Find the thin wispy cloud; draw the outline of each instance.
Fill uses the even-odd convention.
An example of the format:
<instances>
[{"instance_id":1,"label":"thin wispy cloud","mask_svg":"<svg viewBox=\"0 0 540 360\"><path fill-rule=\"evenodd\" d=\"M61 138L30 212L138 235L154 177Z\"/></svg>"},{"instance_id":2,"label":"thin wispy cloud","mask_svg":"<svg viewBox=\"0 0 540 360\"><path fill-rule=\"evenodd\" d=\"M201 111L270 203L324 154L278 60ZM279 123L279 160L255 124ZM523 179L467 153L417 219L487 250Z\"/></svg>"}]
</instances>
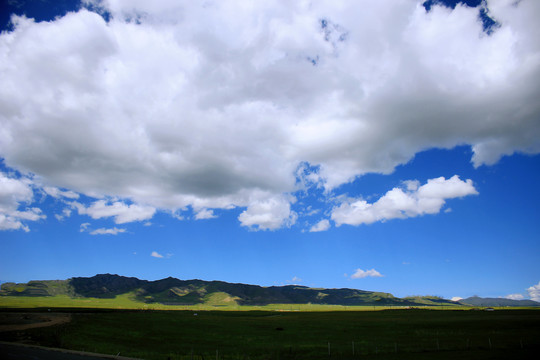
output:
<instances>
[{"instance_id":1,"label":"thin wispy cloud","mask_svg":"<svg viewBox=\"0 0 540 360\"><path fill-rule=\"evenodd\" d=\"M113 227L115 228L101 228L91 231L90 230L90 235L117 235L117 234L126 232L126 229Z\"/></svg>"}]
</instances>

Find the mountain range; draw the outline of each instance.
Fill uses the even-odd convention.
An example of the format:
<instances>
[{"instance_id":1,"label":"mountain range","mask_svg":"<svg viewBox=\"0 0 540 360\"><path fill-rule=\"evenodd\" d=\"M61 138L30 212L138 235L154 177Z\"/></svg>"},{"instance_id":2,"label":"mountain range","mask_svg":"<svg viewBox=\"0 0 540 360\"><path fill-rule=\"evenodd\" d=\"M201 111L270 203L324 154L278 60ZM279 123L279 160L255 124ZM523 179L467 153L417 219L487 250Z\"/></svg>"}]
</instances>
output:
<instances>
[{"instance_id":1,"label":"mountain range","mask_svg":"<svg viewBox=\"0 0 540 360\"><path fill-rule=\"evenodd\" d=\"M141 280L137 278L108 274L101 274L91 277L76 277L65 280L30 281L26 283L5 283L1 285L0 296L32 296L37 297L46 296L65 295L75 298L114 298L119 295L128 294L136 301L147 304L182 305L209 304L218 306L233 305L303 304L317 304L355 306L361 305L370 306L432 306L465 304L476 306L540 306L540 303L529 300L485 299L474 297L457 302L433 296L422 296L399 298L387 293L344 288L336 289L312 288L298 285L272 286L268 287L219 281L189 280L182 280L170 277L155 281ZM493 300L504 301L503 305L496 305Z\"/></svg>"}]
</instances>

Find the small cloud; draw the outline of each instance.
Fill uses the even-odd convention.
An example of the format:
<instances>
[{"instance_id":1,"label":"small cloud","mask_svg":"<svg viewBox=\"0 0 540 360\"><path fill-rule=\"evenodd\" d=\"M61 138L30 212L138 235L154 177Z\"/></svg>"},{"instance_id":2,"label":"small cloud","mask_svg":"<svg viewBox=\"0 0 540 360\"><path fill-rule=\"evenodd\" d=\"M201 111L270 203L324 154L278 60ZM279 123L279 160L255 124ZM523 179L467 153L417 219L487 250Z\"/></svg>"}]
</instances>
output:
<instances>
[{"instance_id":1,"label":"small cloud","mask_svg":"<svg viewBox=\"0 0 540 360\"><path fill-rule=\"evenodd\" d=\"M525 298L523 294L510 294L505 296L504 297L504 298L514 300L523 300Z\"/></svg>"},{"instance_id":2,"label":"small cloud","mask_svg":"<svg viewBox=\"0 0 540 360\"><path fill-rule=\"evenodd\" d=\"M142 225L148 227L153 225L152 222L148 222L150 221L146 222Z\"/></svg>"},{"instance_id":3,"label":"small cloud","mask_svg":"<svg viewBox=\"0 0 540 360\"><path fill-rule=\"evenodd\" d=\"M452 301L459 301L463 299L462 297L454 296L456 297L452 297L451 300Z\"/></svg>"},{"instance_id":4,"label":"small cloud","mask_svg":"<svg viewBox=\"0 0 540 360\"><path fill-rule=\"evenodd\" d=\"M452 212L452 209L450 208L446 208L444 211L444 213L448 213Z\"/></svg>"},{"instance_id":5,"label":"small cloud","mask_svg":"<svg viewBox=\"0 0 540 360\"><path fill-rule=\"evenodd\" d=\"M128 205L120 201L115 201L111 203L106 200L97 200L88 207L76 201L69 203L77 210L80 215L87 215L95 219L107 218L108 217L114 217L115 224L122 224L130 222L141 221L148 220L152 218L156 211L156 208L149 206L144 206L136 204L132 204Z\"/></svg>"},{"instance_id":6,"label":"small cloud","mask_svg":"<svg viewBox=\"0 0 540 360\"><path fill-rule=\"evenodd\" d=\"M58 188L54 187L46 186L43 189L45 193L52 197L57 198L66 197L64 198L74 199L78 199L80 195L72 191L63 191Z\"/></svg>"},{"instance_id":7,"label":"small cloud","mask_svg":"<svg viewBox=\"0 0 540 360\"><path fill-rule=\"evenodd\" d=\"M291 280L287 280L286 283L294 285L300 284L298 283L302 282L302 279L296 276L294 276Z\"/></svg>"},{"instance_id":8,"label":"small cloud","mask_svg":"<svg viewBox=\"0 0 540 360\"><path fill-rule=\"evenodd\" d=\"M62 212L62 214L55 214L55 216L58 221L62 221L66 218L71 216L72 210L68 208L65 208Z\"/></svg>"},{"instance_id":9,"label":"small cloud","mask_svg":"<svg viewBox=\"0 0 540 360\"><path fill-rule=\"evenodd\" d=\"M320 232L328 230L330 227L331 226L329 221L327 219L323 219L316 224L311 227L310 232Z\"/></svg>"},{"instance_id":10,"label":"small cloud","mask_svg":"<svg viewBox=\"0 0 540 360\"><path fill-rule=\"evenodd\" d=\"M209 209L203 209L199 211L198 211L195 217L196 220L209 219L215 218L217 217L213 212L213 210Z\"/></svg>"},{"instance_id":11,"label":"small cloud","mask_svg":"<svg viewBox=\"0 0 540 360\"><path fill-rule=\"evenodd\" d=\"M531 300L535 301L540 302L540 281L539 283L528 288L527 291Z\"/></svg>"},{"instance_id":12,"label":"small cloud","mask_svg":"<svg viewBox=\"0 0 540 360\"><path fill-rule=\"evenodd\" d=\"M152 251L152 252L150 256L157 258L164 258L164 256L155 251Z\"/></svg>"},{"instance_id":13,"label":"small cloud","mask_svg":"<svg viewBox=\"0 0 540 360\"><path fill-rule=\"evenodd\" d=\"M384 276L374 269L368 270L365 271L361 269L357 269L355 273L352 276L351 274L351 279L356 279L370 277L382 277Z\"/></svg>"},{"instance_id":14,"label":"small cloud","mask_svg":"<svg viewBox=\"0 0 540 360\"><path fill-rule=\"evenodd\" d=\"M83 232L87 231L87 230L90 225L90 223L84 223L80 225L80 232Z\"/></svg>"},{"instance_id":15,"label":"small cloud","mask_svg":"<svg viewBox=\"0 0 540 360\"><path fill-rule=\"evenodd\" d=\"M110 229L105 228L101 228L94 230L89 233L92 235L116 235L119 233L123 233L127 230L126 229L118 228L115 227Z\"/></svg>"}]
</instances>

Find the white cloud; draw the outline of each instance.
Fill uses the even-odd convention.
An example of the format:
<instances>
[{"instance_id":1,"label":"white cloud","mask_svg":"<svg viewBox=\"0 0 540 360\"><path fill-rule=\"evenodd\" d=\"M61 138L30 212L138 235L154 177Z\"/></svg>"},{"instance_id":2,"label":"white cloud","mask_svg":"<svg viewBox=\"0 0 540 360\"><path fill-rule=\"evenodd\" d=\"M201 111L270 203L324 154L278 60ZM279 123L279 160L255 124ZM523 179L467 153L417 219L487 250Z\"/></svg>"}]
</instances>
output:
<instances>
[{"instance_id":1,"label":"white cloud","mask_svg":"<svg viewBox=\"0 0 540 360\"><path fill-rule=\"evenodd\" d=\"M427 214L434 214L439 212L447 199L477 194L478 193L474 187L472 181L469 179L465 181L460 180L458 176L455 175L449 179L442 177L428 180L427 183L421 186L411 187L410 182L405 184L407 189L394 188L387 193L374 203L369 203L362 199L349 199L344 201L338 206L333 209L331 217L338 227L343 224L355 225L366 224L398 218L402 219Z\"/></svg>"},{"instance_id":2,"label":"white cloud","mask_svg":"<svg viewBox=\"0 0 540 360\"><path fill-rule=\"evenodd\" d=\"M287 280L286 283L294 285L297 285L302 282L302 279L296 276L294 276L291 280Z\"/></svg>"},{"instance_id":3,"label":"white cloud","mask_svg":"<svg viewBox=\"0 0 540 360\"><path fill-rule=\"evenodd\" d=\"M101 228L94 230L89 233L92 235L117 235L117 234L126 232L126 229L113 227L115 228Z\"/></svg>"},{"instance_id":4,"label":"white cloud","mask_svg":"<svg viewBox=\"0 0 540 360\"><path fill-rule=\"evenodd\" d=\"M456 302L461 300L464 298L457 296L454 297L453 298L452 296L451 301L456 301Z\"/></svg>"},{"instance_id":5,"label":"white cloud","mask_svg":"<svg viewBox=\"0 0 540 360\"><path fill-rule=\"evenodd\" d=\"M55 214L55 216L58 221L62 221L66 218L70 217L72 213L72 210L69 208L65 208L64 210L63 208L62 214Z\"/></svg>"},{"instance_id":6,"label":"white cloud","mask_svg":"<svg viewBox=\"0 0 540 360\"><path fill-rule=\"evenodd\" d=\"M155 251L152 251L151 255L150 256L157 258L163 258L164 256Z\"/></svg>"},{"instance_id":7,"label":"white cloud","mask_svg":"<svg viewBox=\"0 0 540 360\"><path fill-rule=\"evenodd\" d=\"M378 271L374 269L368 270L357 269L354 274L351 275L351 279L357 279L369 277L383 277L383 275L378 272Z\"/></svg>"},{"instance_id":8,"label":"white cloud","mask_svg":"<svg viewBox=\"0 0 540 360\"><path fill-rule=\"evenodd\" d=\"M271 198L259 200L250 204L247 209L240 214L238 218L243 226L249 227L254 230L275 230L284 227L289 227L295 223L297 216L295 212L291 210L290 203L288 199L284 197L273 197Z\"/></svg>"},{"instance_id":9,"label":"white cloud","mask_svg":"<svg viewBox=\"0 0 540 360\"><path fill-rule=\"evenodd\" d=\"M114 217L115 224L120 224L137 221L142 221L151 219L156 211L156 208L134 204L126 205L125 203L118 201L111 203L105 200L97 200L88 207L86 207L82 204L74 201L71 205L76 208L79 214L83 215L84 214L96 219L110 217Z\"/></svg>"},{"instance_id":10,"label":"white cloud","mask_svg":"<svg viewBox=\"0 0 540 360\"><path fill-rule=\"evenodd\" d=\"M540 281L539 283L528 288L527 291L530 298L530 299L535 301L540 302Z\"/></svg>"},{"instance_id":11,"label":"white cloud","mask_svg":"<svg viewBox=\"0 0 540 360\"><path fill-rule=\"evenodd\" d=\"M312 232L320 232L328 230L331 226L329 221L326 219L322 219L316 224L311 227L309 231Z\"/></svg>"},{"instance_id":12,"label":"white cloud","mask_svg":"<svg viewBox=\"0 0 540 360\"><path fill-rule=\"evenodd\" d=\"M195 220L210 219L218 217L213 213L213 210L209 209L202 209L195 214Z\"/></svg>"},{"instance_id":13,"label":"white cloud","mask_svg":"<svg viewBox=\"0 0 540 360\"><path fill-rule=\"evenodd\" d=\"M47 194L55 198L61 198L63 197L71 199L78 199L79 195L76 193L72 191L65 191L59 189L59 188L48 186L46 186L42 188Z\"/></svg>"},{"instance_id":14,"label":"white cloud","mask_svg":"<svg viewBox=\"0 0 540 360\"><path fill-rule=\"evenodd\" d=\"M523 294L510 294L506 296L504 296L504 298L514 300L523 300L525 298Z\"/></svg>"},{"instance_id":15,"label":"white cloud","mask_svg":"<svg viewBox=\"0 0 540 360\"><path fill-rule=\"evenodd\" d=\"M19 230L30 231L29 227L23 223L26 221L37 221L46 218L41 209L36 207L30 207L26 206L32 203L34 196L31 179L27 178L16 178L10 177L0 171L0 230Z\"/></svg>"},{"instance_id":16,"label":"white cloud","mask_svg":"<svg viewBox=\"0 0 540 360\"><path fill-rule=\"evenodd\" d=\"M420 151L433 147L448 148L463 144L472 145L474 165L492 164L504 155L516 152L535 153L540 152L540 86L540 26L537 20L540 4L537 0L489 2L490 10L502 25L490 37L483 33L477 9L457 5L453 11L436 4L428 14L418 1L349 1L336 5L334 1L301 2L279 1L249 2L226 1L208 2L88 0L113 14L109 22L84 9L49 22L38 23L23 17L14 17L14 31L0 34L0 145L0 154L7 166L34 173L52 187L97 198L114 198L165 210L246 208L240 223L254 229L274 229L294 223L290 209L279 199L281 211L263 210L264 205L299 190L295 173L301 163L319 167L304 179L330 190L367 172L388 173ZM148 219L143 215L122 217L114 214L118 223ZM266 200L257 196L261 191L269 194Z\"/></svg>"},{"instance_id":17,"label":"white cloud","mask_svg":"<svg viewBox=\"0 0 540 360\"><path fill-rule=\"evenodd\" d=\"M80 232L84 232L87 231L88 227L92 224L88 223L82 223L80 226Z\"/></svg>"}]
</instances>

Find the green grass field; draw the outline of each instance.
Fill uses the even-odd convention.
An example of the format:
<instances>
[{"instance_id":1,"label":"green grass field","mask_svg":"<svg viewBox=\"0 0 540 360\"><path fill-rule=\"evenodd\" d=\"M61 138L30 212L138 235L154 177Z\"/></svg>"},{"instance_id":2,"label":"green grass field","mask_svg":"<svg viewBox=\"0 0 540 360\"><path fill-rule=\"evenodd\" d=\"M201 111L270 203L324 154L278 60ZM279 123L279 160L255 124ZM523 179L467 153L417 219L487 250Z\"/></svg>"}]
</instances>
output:
<instances>
[{"instance_id":1,"label":"green grass field","mask_svg":"<svg viewBox=\"0 0 540 360\"><path fill-rule=\"evenodd\" d=\"M454 311L413 310L289 312L267 311L128 311L85 309L62 309L73 313L72 323L56 327L28 330L24 332L0 333L0 340L23 340L50 346L148 359L322 359L529 359L540 353L540 310Z\"/></svg>"},{"instance_id":2,"label":"green grass field","mask_svg":"<svg viewBox=\"0 0 540 360\"><path fill-rule=\"evenodd\" d=\"M46 296L0 296L0 308L79 308L114 309L149 310L189 310L196 311L211 310L234 311L252 311L256 310L265 311L350 311L367 311L406 308L401 306L351 306L335 305L313 304L272 304L260 306L239 305L229 300L226 294L215 293L210 296L205 303L193 305L165 305L157 303L147 304L135 300L134 294L127 294L119 295L114 298L103 298L71 297L66 295ZM442 306L427 306L424 308L437 309L467 309L470 307L455 305L457 306L440 305Z\"/></svg>"}]
</instances>

